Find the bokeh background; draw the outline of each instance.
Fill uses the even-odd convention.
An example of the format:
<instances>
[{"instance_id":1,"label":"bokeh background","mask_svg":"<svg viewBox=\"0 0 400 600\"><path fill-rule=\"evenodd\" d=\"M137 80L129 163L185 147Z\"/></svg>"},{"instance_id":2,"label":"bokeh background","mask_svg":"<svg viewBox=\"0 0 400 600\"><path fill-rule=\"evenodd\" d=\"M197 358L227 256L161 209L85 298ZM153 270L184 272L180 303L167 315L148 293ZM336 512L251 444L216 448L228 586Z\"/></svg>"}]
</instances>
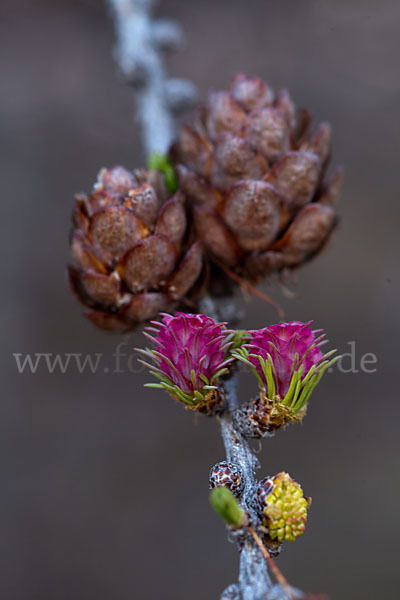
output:
<instances>
[{"instance_id":1,"label":"bokeh background","mask_svg":"<svg viewBox=\"0 0 400 600\"><path fill-rule=\"evenodd\" d=\"M67 291L64 269L69 254L67 239L74 191L89 190L100 167L120 163L133 168L143 161L139 130L133 119L131 94L118 79L110 51L115 36L101 1L91 0L2 0L0 30L1 229L2 357L0 443L1 485L0 500L1 598L5 600L115 600L169 598L176 600L215 598L237 577L238 559L234 545L227 542L225 528L208 505L208 468L224 456L216 422L202 418L197 420L164 395L141 387L149 376L128 371L128 358L122 360L123 373L113 373L113 353L121 340L128 355L141 341L139 332L127 339L100 333L81 317L81 309ZM296 299L285 299L278 288L267 288L283 304L289 319L313 320L327 331L334 347L345 353L355 341L355 372L327 375L313 396L311 409L304 423L262 443L260 476L287 469L314 499L306 536L288 546L277 562L292 583L307 591L324 591L339 600L396 598L399 590L399 400L398 396L399 266L400 3L396 0L279 0L204 0L200 2L165 0L159 8L160 15L177 18L187 31L186 47L167 61L170 74L192 78L204 99L208 87L223 87L237 69L262 76L275 87L288 87L298 104L310 107L316 119L329 119L334 128L334 161L346 167L345 189L340 205L341 229L327 252L300 272ZM13 353L102 353L110 371L79 374L75 367L49 374L42 364L36 373L18 373ZM252 297L246 305L245 327L260 327L277 320L271 307ZM361 372L359 363L366 352L377 356L376 373ZM252 380L242 380L242 398L254 391Z\"/></svg>"}]
</instances>

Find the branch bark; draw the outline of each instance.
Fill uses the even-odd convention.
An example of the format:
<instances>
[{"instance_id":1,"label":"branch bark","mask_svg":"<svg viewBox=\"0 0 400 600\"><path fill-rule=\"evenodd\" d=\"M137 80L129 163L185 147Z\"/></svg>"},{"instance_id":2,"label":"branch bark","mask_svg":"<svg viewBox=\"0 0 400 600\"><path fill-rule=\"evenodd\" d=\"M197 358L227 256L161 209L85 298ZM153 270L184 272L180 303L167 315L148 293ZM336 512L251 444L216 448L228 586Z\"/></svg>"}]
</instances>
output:
<instances>
[{"instance_id":1,"label":"branch bark","mask_svg":"<svg viewBox=\"0 0 400 600\"><path fill-rule=\"evenodd\" d=\"M227 460L240 467L244 480L244 489L241 501L242 508L250 515L251 521L255 524L259 522L259 518L253 504L255 495L255 472L259 465L259 461L252 451L246 439L234 429L231 416L233 410L237 409L237 376L234 374L226 380L224 385L227 398L227 408L220 419L222 436L226 452ZM236 590L238 598L242 600L265 600L272 587L272 583L270 579L266 562L260 550L249 532L240 543L240 560L239 583ZM224 592L223 598L235 598L231 593L235 593L233 585ZM231 596L225 596L228 592Z\"/></svg>"},{"instance_id":2,"label":"branch bark","mask_svg":"<svg viewBox=\"0 0 400 600\"><path fill-rule=\"evenodd\" d=\"M240 562L239 583L230 585L223 593L220 600L293 600L293 598L306 598L303 594L297 590L272 583L269 572L267 563L264 556L251 533L247 533L243 539L239 540ZM220 417L221 431L226 453L227 461L236 465L240 468L244 481L244 488L240 502L241 506L249 515L254 529L261 524L254 502L256 487L255 473L259 466L259 462L245 437L235 429L232 420L232 413L238 407L237 390L237 373L233 372L224 382L224 388L227 400L227 407Z\"/></svg>"},{"instance_id":3,"label":"branch bark","mask_svg":"<svg viewBox=\"0 0 400 600\"><path fill-rule=\"evenodd\" d=\"M183 79L172 79L167 76L163 62L163 53L179 46L183 39L183 32L174 21L153 19L152 13L156 0L106 0L114 18L117 41L114 52L114 56L127 83L133 87L135 100L135 113L141 123L143 142L147 155L151 155L153 152L166 153L174 137L175 131L175 114L186 109L196 100L196 88L191 82Z\"/></svg>"}]
</instances>

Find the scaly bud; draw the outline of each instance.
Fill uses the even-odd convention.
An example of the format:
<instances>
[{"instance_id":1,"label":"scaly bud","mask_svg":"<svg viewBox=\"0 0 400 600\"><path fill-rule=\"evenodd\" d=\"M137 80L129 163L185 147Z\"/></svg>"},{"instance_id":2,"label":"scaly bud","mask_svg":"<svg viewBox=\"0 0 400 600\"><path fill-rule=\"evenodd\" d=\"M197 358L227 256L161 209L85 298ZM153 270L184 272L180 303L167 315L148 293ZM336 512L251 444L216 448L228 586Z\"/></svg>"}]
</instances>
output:
<instances>
[{"instance_id":1,"label":"scaly bud","mask_svg":"<svg viewBox=\"0 0 400 600\"><path fill-rule=\"evenodd\" d=\"M222 461L215 464L210 471L209 479L210 483L210 488L225 487L229 489L234 495L239 495L243 489L244 483L243 477L239 467L231 463L224 461Z\"/></svg>"}]
</instances>

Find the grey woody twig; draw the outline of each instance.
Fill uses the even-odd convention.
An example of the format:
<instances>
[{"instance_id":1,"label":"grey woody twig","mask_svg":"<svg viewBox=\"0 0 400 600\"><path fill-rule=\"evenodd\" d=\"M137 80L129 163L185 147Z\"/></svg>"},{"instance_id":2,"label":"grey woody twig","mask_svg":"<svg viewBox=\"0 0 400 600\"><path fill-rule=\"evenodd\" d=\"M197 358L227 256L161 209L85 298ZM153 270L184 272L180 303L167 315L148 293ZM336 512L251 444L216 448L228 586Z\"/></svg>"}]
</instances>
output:
<instances>
[{"instance_id":1,"label":"grey woody twig","mask_svg":"<svg viewBox=\"0 0 400 600\"><path fill-rule=\"evenodd\" d=\"M253 501L255 494L255 472L259 465L258 459L252 451L246 439L239 433L235 429L232 422L232 413L238 406L237 393L237 379L235 373L225 381L225 390L227 398L227 408L221 418L221 430L225 448L227 460L239 466L242 472L244 483L244 488L241 503L242 508L250 515L251 522L259 524L259 518L255 510ZM240 561L239 582L238 586L230 586L224 593L222 598L237 598L243 600L261 600L267 598L267 594L273 587L269 575L266 561L260 549L250 533L246 533L245 539L240 542Z\"/></svg>"},{"instance_id":2,"label":"grey woody twig","mask_svg":"<svg viewBox=\"0 0 400 600\"><path fill-rule=\"evenodd\" d=\"M155 20L152 16L155 0L106 0L114 17L117 39L114 56L127 83L133 86L138 119L141 124L144 146L148 156L155 152L166 153L174 137L175 127L174 115L179 111L187 109L196 99L196 89L192 83L183 79L168 79L163 62L163 53L176 48L182 43L183 33L179 25L169 20Z\"/></svg>"},{"instance_id":3,"label":"grey woody twig","mask_svg":"<svg viewBox=\"0 0 400 600\"><path fill-rule=\"evenodd\" d=\"M244 482L244 488L240 504L249 516L250 523L243 539L239 540L240 559L239 582L226 588L222 595L220 600L293 600L297 598L304 598L304 595L291 587L274 564L267 549L263 545L255 530L261 523L257 512L254 506L254 500L256 489L255 472L259 466L259 461L251 449L247 441L234 427L232 420L232 412L238 407L237 394L237 378L234 372L225 382L224 386L227 399L227 407L221 417L221 428L227 459L240 468ZM272 563L271 569L280 583L273 585L268 570L268 563Z\"/></svg>"}]
</instances>

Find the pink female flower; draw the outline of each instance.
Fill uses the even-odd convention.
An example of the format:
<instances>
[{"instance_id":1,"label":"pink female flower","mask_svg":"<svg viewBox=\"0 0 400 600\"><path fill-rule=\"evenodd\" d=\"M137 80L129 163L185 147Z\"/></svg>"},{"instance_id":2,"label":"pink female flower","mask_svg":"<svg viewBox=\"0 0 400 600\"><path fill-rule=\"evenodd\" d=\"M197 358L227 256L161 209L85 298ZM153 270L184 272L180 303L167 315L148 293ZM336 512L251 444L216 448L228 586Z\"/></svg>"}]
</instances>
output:
<instances>
[{"instance_id":1,"label":"pink female flower","mask_svg":"<svg viewBox=\"0 0 400 600\"><path fill-rule=\"evenodd\" d=\"M146 337L155 345L154 349L138 350L153 361L153 366L141 360L161 382L147 385L151 387L158 387L166 390L175 398L194 408L198 408L199 403L203 406L211 397L215 401L218 394L216 384L219 377L228 372L227 366L235 359L226 356L231 343L232 333L225 328L225 323L217 323L211 318L205 315L176 313L176 317L162 313L162 321L152 321L153 327L147 328Z\"/></svg>"},{"instance_id":2,"label":"pink female flower","mask_svg":"<svg viewBox=\"0 0 400 600\"><path fill-rule=\"evenodd\" d=\"M323 354L320 349L321 345L325 343L325 334L321 334L322 330L313 330L309 327L312 321L306 323L294 321L287 323L281 323L258 330L247 331L247 341L235 355L249 366L256 375L262 388L270 399L278 398L282 404L291 409L294 413L298 413L305 405L312 391L321 378L326 369L334 363L339 357L329 360L336 350Z\"/></svg>"}]
</instances>

